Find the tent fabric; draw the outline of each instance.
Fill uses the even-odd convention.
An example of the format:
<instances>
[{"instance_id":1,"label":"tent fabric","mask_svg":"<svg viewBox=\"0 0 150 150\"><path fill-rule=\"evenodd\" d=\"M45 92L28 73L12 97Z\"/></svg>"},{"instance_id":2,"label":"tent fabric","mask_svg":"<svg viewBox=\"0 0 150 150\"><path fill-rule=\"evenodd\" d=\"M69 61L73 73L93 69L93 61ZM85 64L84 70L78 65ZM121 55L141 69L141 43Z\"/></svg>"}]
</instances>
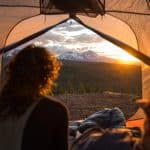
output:
<instances>
[{"instance_id":1,"label":"tent fabric","mask_svg":"<svg viewBox=\"0 0 150 150\"><path fill-rule=\"evenodd\" d=\"M134 33L135 33L137 40L139 48L139 50L143 52L145 54L149 56L150 56L150 51L148 51L149 47L150 47L149 42L150 32L149 27L150 29L150 6L149 8L150 1L144 1L146 2L139 0L128 0L129 3L129 1L132 3L125 4L124 2L124 4L120 2L115 5L115 9L117 10L120 8L122 8L122 12L118 13L114 11L115 12L108 12L108 14L109 14L116 17L121 20L128 24ZM113 2L112 5L109 3L110 5L108 8L108 9L113 8ZM131 13L122 13L123 11L128 12L133 12Z\"/></svg>"},{"instance_id":2,"label":"tent fabric","mask_svg":"<svg viewBox=\"0 0 150 150\"><path fill-rule=\"evenodd\" d=\"M4 47L7 37L9 33L13 28L13 27L21 21L23 20L40 14L39 4L38 0L12 0L14 1L6 0L0 0L0 21L1 19L0 28L0 49L2 49Z\"/></svg>"},{"instance_id":3,"label":"tent fabric","mask_svg":"<svg viewBox=\"0 0 150 150\"><path fill-rule=\"evenodd\" d=\"M126 127L129 128L134 127L138 127L142 130L140 131L144 131L144 124L145 120L143 118L139 118L141 119L129 120L126 122Z\"/></svg>"}]
</instances>

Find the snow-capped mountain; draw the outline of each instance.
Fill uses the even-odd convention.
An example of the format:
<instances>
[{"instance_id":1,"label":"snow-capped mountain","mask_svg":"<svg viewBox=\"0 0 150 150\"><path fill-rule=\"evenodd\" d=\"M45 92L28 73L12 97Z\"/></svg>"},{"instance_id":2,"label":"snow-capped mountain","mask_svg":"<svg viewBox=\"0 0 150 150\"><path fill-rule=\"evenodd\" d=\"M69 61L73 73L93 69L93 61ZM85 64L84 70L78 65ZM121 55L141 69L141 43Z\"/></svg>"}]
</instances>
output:
<instances>
[{"instance_id":1,"label":"snow-capped mountain","mask_svg":"<svg viewBox=\"0 0 150 150\"><path fill-rule=\"evenodd\" d=\"M81 57L79 52L69 51L67 52L65 52L59 55L58 58L62 60L80 60L84 59Z\"/></svg>"},{"instance_id":2,"label":"snow-capped mountain","mask_svg":"<svg viewBox=\"0 0 150 150\"><path fill-rule=\"evenodd\" d=\"M87 51L80 53L81 52L71 51L65 52L59 55L58 58L62 60L69 60L78 61L93 62L112 62L116 61L112 59L107 57L101 56L96 53L93 51L87 50L89 51Z\"/></svg>"}]
</instances>

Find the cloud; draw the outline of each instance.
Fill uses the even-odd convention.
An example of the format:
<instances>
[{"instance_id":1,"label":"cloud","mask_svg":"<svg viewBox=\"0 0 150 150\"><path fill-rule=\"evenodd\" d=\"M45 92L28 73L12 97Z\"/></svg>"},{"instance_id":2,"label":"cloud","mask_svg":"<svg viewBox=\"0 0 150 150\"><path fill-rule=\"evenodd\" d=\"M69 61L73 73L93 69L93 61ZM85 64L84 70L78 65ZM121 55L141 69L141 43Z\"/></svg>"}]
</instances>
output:
<instances>
[{"instance_id":1,"label":"cloud","mask_svg":"<svg viewBox=\"0 0 150 150\"><path fill-rule=\"evenodd\" d=\"M47 40L51 40L61 42L64 40L64 36L61 34L56 33L51 31L48 32L41 36L36 39L37 40L43 41Z\"/></svg>"}]
</instances>

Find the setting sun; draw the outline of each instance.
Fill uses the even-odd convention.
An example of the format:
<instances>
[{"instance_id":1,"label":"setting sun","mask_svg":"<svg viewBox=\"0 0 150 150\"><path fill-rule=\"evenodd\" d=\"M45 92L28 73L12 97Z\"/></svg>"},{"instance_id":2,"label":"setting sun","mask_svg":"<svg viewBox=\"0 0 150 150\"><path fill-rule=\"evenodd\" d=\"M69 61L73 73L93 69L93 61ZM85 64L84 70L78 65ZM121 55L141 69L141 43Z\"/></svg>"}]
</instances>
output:
<instances>
[{"instance_id":1,"label":"setting sun","mask_svg":"<svg viewBox=\"0 0 150 150\"><path fill-rule=\"evenodd\" d=\"M120 63L130 64L133 63L139 63L140 61L128 53L122 49L107 41L105 41L103 42L98 45L99 49L97 51L98 53L102 53L103 51L104 55L108 55L106 56L114 59L115 59Z\"/></svg>"}]
</instances>

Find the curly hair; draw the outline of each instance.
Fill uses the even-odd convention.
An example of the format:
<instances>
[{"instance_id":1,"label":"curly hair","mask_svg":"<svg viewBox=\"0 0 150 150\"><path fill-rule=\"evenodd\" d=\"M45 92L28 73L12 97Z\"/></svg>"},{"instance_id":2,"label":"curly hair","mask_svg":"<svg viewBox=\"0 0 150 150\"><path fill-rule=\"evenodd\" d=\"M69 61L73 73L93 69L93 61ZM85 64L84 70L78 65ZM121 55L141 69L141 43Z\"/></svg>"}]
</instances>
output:
<instances>
[{"instance_id":1,"label":"curly hair","mask_svg":"<svg viewBox=\"0 0 150 150\"><path fill-rule=\"evenodd\" d=\"M6 83L3 88L0 95L0 112L1 114L2 110L8 108L14 111L14 110L24 108L28 106L26 105L32 102L32 100L22 101L20 102L19 98L16 101L16 97L26 98L29 99L34 98L39 96L43 96L51 92L56 80L58 76L61 64L52 53L49 52L46 48L42 47L37 47L33 45L29 45L19 52L10 62L7 67L7 72L8 76L6 77L8 78ZM13 101L14 96L15 97L15 101ZM16 107L20 104L19 108ZM12 109L13 106L16 109Z\"/></svg>"}]
</instances>

